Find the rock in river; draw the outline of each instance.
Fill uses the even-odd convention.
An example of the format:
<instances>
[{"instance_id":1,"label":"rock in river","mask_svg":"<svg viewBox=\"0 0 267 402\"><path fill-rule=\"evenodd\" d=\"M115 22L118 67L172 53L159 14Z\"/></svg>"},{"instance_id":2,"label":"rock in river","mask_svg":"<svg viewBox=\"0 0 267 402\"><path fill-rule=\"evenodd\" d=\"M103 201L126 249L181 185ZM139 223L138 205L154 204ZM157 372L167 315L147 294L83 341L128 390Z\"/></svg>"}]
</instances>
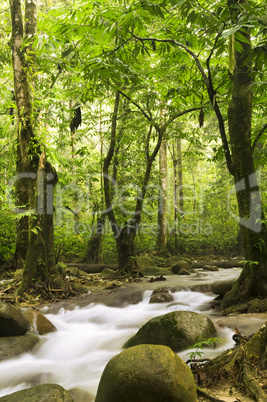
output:
<instances>
[{"instance_id":1,"label":"rock in river","mask_svg":"<svg viewBox=\"0 0 267 402\"><path fill-rule=\"evenodd\" d=\"M205 338L215 337L216 333L216 329L212 321L207 317L201 314L189 311L175 311L154 318L150 320L143 326L139 330L136 334L125 343L124 348L128 348L140 344L151 344L164 345L170 347L175 353L183 350Z\"/></svg>"},{"instance_id":2,"label":"rock in river","mask_svg":"<svg viewBox=\"0 0 267 402\"><path fill-rule=\"evenodd\" d=\"M0 303L0 337L12 336L23 335L30 329L30 325L28 321L24 317L21 311L12 305L8 303Z\"/></svg>"},{"instance_id":3,"label":"rock in river","mask_svg":"<svg viewBox=\"0 0 267 402\"><path fill-rule=\"evenodd\" d=\"M160 402L164 401L181 402L197 402L196 388L192 373L188 366L170 348L160 345L138 345L122 352L111 359L106 366L102 375L99 385L96 397L95 402Z\"/></svg>"}]
</instances>

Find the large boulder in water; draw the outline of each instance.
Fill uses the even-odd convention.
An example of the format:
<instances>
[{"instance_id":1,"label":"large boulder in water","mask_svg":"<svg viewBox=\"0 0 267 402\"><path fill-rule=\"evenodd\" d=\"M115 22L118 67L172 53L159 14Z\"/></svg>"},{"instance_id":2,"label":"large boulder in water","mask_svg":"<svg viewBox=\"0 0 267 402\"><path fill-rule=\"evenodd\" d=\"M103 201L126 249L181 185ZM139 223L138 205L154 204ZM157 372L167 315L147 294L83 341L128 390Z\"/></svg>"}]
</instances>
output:
<instances>
[{"instance_id":1,"label":"large boulder in water","mask_svg":"<svg viewBox=\"0 0 267 402\"><path fill-rule=\"evenodd\" d=\"M0 303L0 337L12 336L23 335L30 329L30 325L23 315L21 311L12 305L8 303Z\"/></svg>"},{"instance_id":2,"label":"large boulder in water","mask_svg":"<svg viewBox=\"0 0 267 402\"><path fill-rule=\"evenodd\" d=\"M188 366L170 348L160 345L140 345L128 349L113 357L107 364L101 377L96 397L95 402L160 402L164 401L181 402L197 402L196 388L192 373Z\"/></svg>"},{"instance_id":3,"label":"large boulder in water","mask_svg":"<svg viewBox=\"0 0 267 402\"><path fill-rule=\"evenodd\" d=\"M224 296L232 287L235 281L236 280L227 280L229 281L225 281L211 284L211 291L215 294L222 296Z\"/></svg>"},{"instance_id":4,"label":"large boulder in water","mask_svg":"<svg viewBox=\"0 0 267 402\"><path fill-rule=\"evenodd\" d=\"M209 318L204 316L204 315L189 311L175 311L154 318L150 320L143 326L139 330L136 334L125 343L124 348L128 348L140 344L152 344L165 345L171 348L175 353L185 349L199 341L212 337L216 336L216 330L214 324Z\"/></svg>"},{"instance_id":5,"label":"large boulder in water","mask_svg":"<svg viewBox=\"0 0 267 402\"><path fill-rule=\"evenodd\" d=\"M34 310L29 310L24 313L24 317L29 321L30 325L30 331L36 334L44 335L48 333L57 331L57 330L53 323L46 318L40 311Z\"/></svg>"},{"instance_id":6,"label":"large boulder in water","mask_svg":"<svg viewBox=\"0 0 267 402\"><path fill-rule=\"evenodd\" d=\"M29 352L36 346L39 341L39 337L37 335L33 334L26 334L22 336L2 337L0 337L0 361L8 359L19 356L19 355L24 353Z\"/></svg>"},{"instance_id":7,"label":"large boulder in water","mask_svg":"<svg viewBox=\"0 0 267 402\"><path fill-rule=\"evenodd\" d=\"M0 402L38 402L36 401L45 402L72 402L74 401L70 394L62 387L56 384L42 384L44 385L39 385L35 387L23 390L4 396L0 398Z\"/></svg>"}]
</instances>

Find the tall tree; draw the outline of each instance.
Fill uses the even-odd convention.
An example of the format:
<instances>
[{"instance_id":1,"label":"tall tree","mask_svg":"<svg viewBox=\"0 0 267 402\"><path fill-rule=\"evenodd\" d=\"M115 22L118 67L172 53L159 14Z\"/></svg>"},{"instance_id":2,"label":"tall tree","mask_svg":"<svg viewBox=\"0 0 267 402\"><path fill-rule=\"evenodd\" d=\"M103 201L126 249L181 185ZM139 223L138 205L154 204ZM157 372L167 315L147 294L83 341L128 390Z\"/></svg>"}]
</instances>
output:
<instances>
[{"instance_id":1,"label":"tall tree","mask_svg":"<svg viewBox=\"0 0 267 402\"><path fill-rule=\"evenodd\" d=\"M172 49L180 49L191 59L201 76L211 105L217 119L226 162L229 171L234 177L239 213L239 220L246 263L241 275L231 291L226 296L221 306L225 307L253 297L267 297L267 280L266 257L267 250L266 235L266 228L262 211L262 203L253 158L253 149L251 141L252 92L250 87L253 81L254 72L251 62L253 58L250 37L250 25L255 26L250 21L250 13L255 11L247 0L233 0L223 6L218 3L209 4L209 2L185 1L180 3L179 12L182 19L177 19L176 8L174 13L171 2L169 3L168 20L164 20L162 27L157 29L157 35L149 36L150 28L140 30L140 35L134 33L129 29L128 34L143 47L149 42L156 50L157 44L165 46L165 51L172 52ZM228 121L230 145L227 136L227 127L219 98L218 92L225 88L226 95L229 91L229 78L232 72L231 100L228 111ZM215 52L220 55L226 50L227 42L231 43L229 49L230 59L228 74L219 71L218 64L214 63L213 58ZM160 13L154 8L150 8L143 2L141 6L155 16ZM161 10L163 20L166 9L166 3L165 8ZM234 48L235 62L233 70L233 49ZM218 82L216 73L221 76ZM199 29L203 34L200 38ZM184 17L185 24L181 23ZM177 55L176 50L172 54ZM168 43L171 47L166 48Z\"/></svg>"},{"instance_id":2,"label":"tall tree","mask_svg":"<svg viewBox=\"0 0 267 402\"><path fill-rule=\"evenodd\" d=\"M12 25L12 55L14 78L14 89L18 115L17 128L18 136L17 159L17 184L17 203L19 199L20 206L26 204L28 217L28 227L24 226L24 232L19 231L19 236L25 236L25 244L27 244L27 251L25 259L22 284L17 291L18 297L35 281L40 281L48 288L62 288L64 284L56 268L54 248L53 227L53 187L57 180L56 174L50 163L45 158L45 153L41 151L40 146L34 132L35 124L33 102L33 91L35 68L35 57L34 42L36 37L37 23L37 1L26 2L24 16L21 0L10 0L10 6ZM23 180L23 186L20 185Z\"/></svg>"},{"instance_id":3,"label":"tall tree","mask_svg":"<svg viewBox=\"0 0 267 402\"><path fill-rule=\"evenodd\" d=\"M159 191L158 214L158 230L157 247L158 251L164 251L166 247L167 241L167 175L168 171L167 160L167 140L163 139L160 149L159 154Z\"/></svg>"}]
</instances>

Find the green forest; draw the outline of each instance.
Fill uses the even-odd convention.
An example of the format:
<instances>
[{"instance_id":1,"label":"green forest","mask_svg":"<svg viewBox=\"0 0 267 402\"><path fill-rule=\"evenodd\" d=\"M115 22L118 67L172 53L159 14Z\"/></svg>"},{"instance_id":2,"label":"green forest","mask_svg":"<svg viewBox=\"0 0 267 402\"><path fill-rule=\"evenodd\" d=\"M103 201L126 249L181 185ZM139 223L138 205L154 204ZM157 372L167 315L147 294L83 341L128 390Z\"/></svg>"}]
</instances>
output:
<instances>
[{"instance_id":1,"label":"green forest","mask_svg":"<svg viewBox=\"0 0 267 402\"><path fill-rule=\"evenodd\" d=\"M0 0L0 223L0 280L10 278L0 289L0 299L14 303L27 302L41 293L45 300L57 300L82 293L82 283L75 285L65 280L63 273L68 264L115 267L113 279L127 277L130 282L142 277L137 257L152 257L160 262L172 256L179 256L191 261L206 260L213 261L237 259L242 262L242 272L231 288L219 302L218 308L227 311L248 311L267 312L267 246L266 217L267 204L266 171L267 153L266 89L267 57L267 4L265 0L111 0L48 0L42 1ZM267 335L265 329L256 342L259 348ZM256 384L259 400L267 400ZM250 371L245 382L252 381Z\"/></svg>"}]
</instances>

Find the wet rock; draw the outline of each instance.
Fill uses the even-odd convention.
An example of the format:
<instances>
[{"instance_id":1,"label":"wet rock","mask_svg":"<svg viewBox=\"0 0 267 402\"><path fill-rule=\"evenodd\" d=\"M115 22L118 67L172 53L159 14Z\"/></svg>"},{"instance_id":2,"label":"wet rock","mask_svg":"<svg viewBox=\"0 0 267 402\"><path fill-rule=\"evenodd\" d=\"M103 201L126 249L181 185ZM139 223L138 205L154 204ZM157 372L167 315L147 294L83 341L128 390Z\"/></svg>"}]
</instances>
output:
<instances>
[{"instance_id":1,"label":"wet rock","mask_svg":"<svg viewBox=\"0 0 267 402\"><path fill-rule=\"evenodd\" d=\"M37 334L44 335L48 333L57 331L56 327L52 323L52 322L47 319L40 311L34 310L29 310L24 313L24 317L29 321L30 325L30 331L33 333Z\"/></svg>"},{"instance_id":2,"label":"wet rock","mask_svg":"<svg viewBox=\"0 0 267 402\"><path fill-rule=\"evenodd\" d=\"M128 349L113 357L106 366L100 380L95 402L117 402L121 401L134 402L162 402L163 400L175 402L197 402L196 386L191 372L187 365L168 347L159 345L140 345Z\"/></svg>"},{"instance_id":3,"label":"wet rock","mask_svg":"<svg viewBox=\"0 0 267 402\"><path fill-rule=\"evenodd\" d=\"M183 260L179 261L177 261L173 266L172 264L171 271L175 274L179 274L181 270L188 271L188 273L191 269L191 263L187 261Z\"/></svg>"},{"instance_id":4,"label":"wet rock","mask_svg":"<svg viewBox=\"0 0 267 402\"><path fill-rule=\"evenodd\" d=\"M224 296L226 292L228 292L232 287L235 280L230 280L232 281L228 281L213 283L211 285L211 291L215 294L222 296Z\"/></svg>"},{"instance_id":5,"label":"wet rock","mask_svg":"<svg viewBox=\"0 0 267 402\"><path fill-rule=\"evenodd\" d=\"M22 336L17 336L1 337L0 340L0 361L12 358L24 353L29 352L36 346L39 341L39 337L37 335L31 334L26 334Z\"/></svg>"},{"instance_id":6,"label":"wet rock","mask_svg":"<svg viewBox=\"0 0 267 402\"><path fill-rule=\"evenodd\" d=\"M219 268L216 266L204 265L203 268L204 271L219 271Z\"/></svg>"},{"instance_id":7,"label":"wet rock","mask_svg":"<svg viewBox=\"0 0 267 402\"><path fill-rule=\"evenodd\" d=\"M190 275L190 272L186 269L181 269L178 274L179 275Z\"/></svg>"},{"instance_id":8,"label":"wet rock","mask_svg":"<svg viewBox=\"0 0 267 402\"><path fill-rule=\"evenodd\" d=\"M21 311L12 305L8 303L0 303L0 337L12 336L23 335L30 329L30 325L23 315Z\"/></svg>"},{"instance_id":9,"label":"wet rock","mask_svg":"<svg viewBox=\"0 0 267 402\"><path fill-rule=\"evenodd\" d=\"M169 266L172 267L182 261L183 262L187 261L188 265L190 271L192 268L192 263L188 258L179 256L171 256L173 257L169 257L165 264L165 266Z\"/></svg>"},{"instance_id":10,"label":"wet rock","mask_svg":"<svg viewBox=\"0 0 267 402\"><path fill-rule=\"evenodd\" d=\"M54 384L44 384L38 386L13 393L0 398L0 402L38 402L36 401L45 402L74 402L74 401L70 394L62 387L58 385Z\"/></svg>"},{"instance_id":11,"label":"wet rock","mask_svg":"<svg viewBox=\"0 0 267 402\"><path fill-rule=\"evenodd\" d=\"M104 268L101 273L101 276L104 277L111 277L115 275L116 271L112 270L113 269Z\"/></svg>"},{"instance_id":12,"label":"wet rock","mask_svg":"<svg viewBox=\"0 0 267 402\"><path fill-rule=\"evenodd\" d=\"M136 334L125 343L124 348L128 348L140 344L152 344L165 345L171 348L174 352L178 352L187 348L204 338L214 337L216 334L216 330L214 324L209 318L204 316L204 315L189 311L175 311L154 318L150 320L143 326L139 330Z\"/></svg>"},{"instance_id":13,"label":"wet rock","mask_svg":"<svg viewBox=\"0 0 267 402\"><path fill-rule=\"evenodd\" d=\"M142 271L143 268L150 267L154 267L152 266L156 267L156 265L152 259L148 257L137 257L137 262L139 266L141 271Z\"/></svg>"},{"instance_id":14,"label":"wet rock","mask_svg":"<svg viewBox=\"0 0 267 402\"><path fill-rule=\"evenodd\" d=\"M164 303L173 301L173 297L172 294L168 293L157 293L153 295L152 295L149 301L149 303Z\"/></svg>"},{"instance_id":15,"label":"wet rock","mask_svg":"<svg viewBox=\"0 0 267 402\"><path fill-rule=\"evenodd\" d=\"M68 391L71 396L72 397L74 402L93 402L95 398L92 394L84 390L78 388L74 388Z\"/></svg>"},{"instance_id":16,"label":"wet rock","mask_svg":"<svg viewBox=\"0 0 267 402\"><path fill-rule=\"evenodd\" d=\"M145 276L155 276L159 275L160 276L171 275L172 273L169 268L169 270L165 269L156 267L157 266L148 266L140 269L141 273Z\"/></svg>"}]
</instances>

